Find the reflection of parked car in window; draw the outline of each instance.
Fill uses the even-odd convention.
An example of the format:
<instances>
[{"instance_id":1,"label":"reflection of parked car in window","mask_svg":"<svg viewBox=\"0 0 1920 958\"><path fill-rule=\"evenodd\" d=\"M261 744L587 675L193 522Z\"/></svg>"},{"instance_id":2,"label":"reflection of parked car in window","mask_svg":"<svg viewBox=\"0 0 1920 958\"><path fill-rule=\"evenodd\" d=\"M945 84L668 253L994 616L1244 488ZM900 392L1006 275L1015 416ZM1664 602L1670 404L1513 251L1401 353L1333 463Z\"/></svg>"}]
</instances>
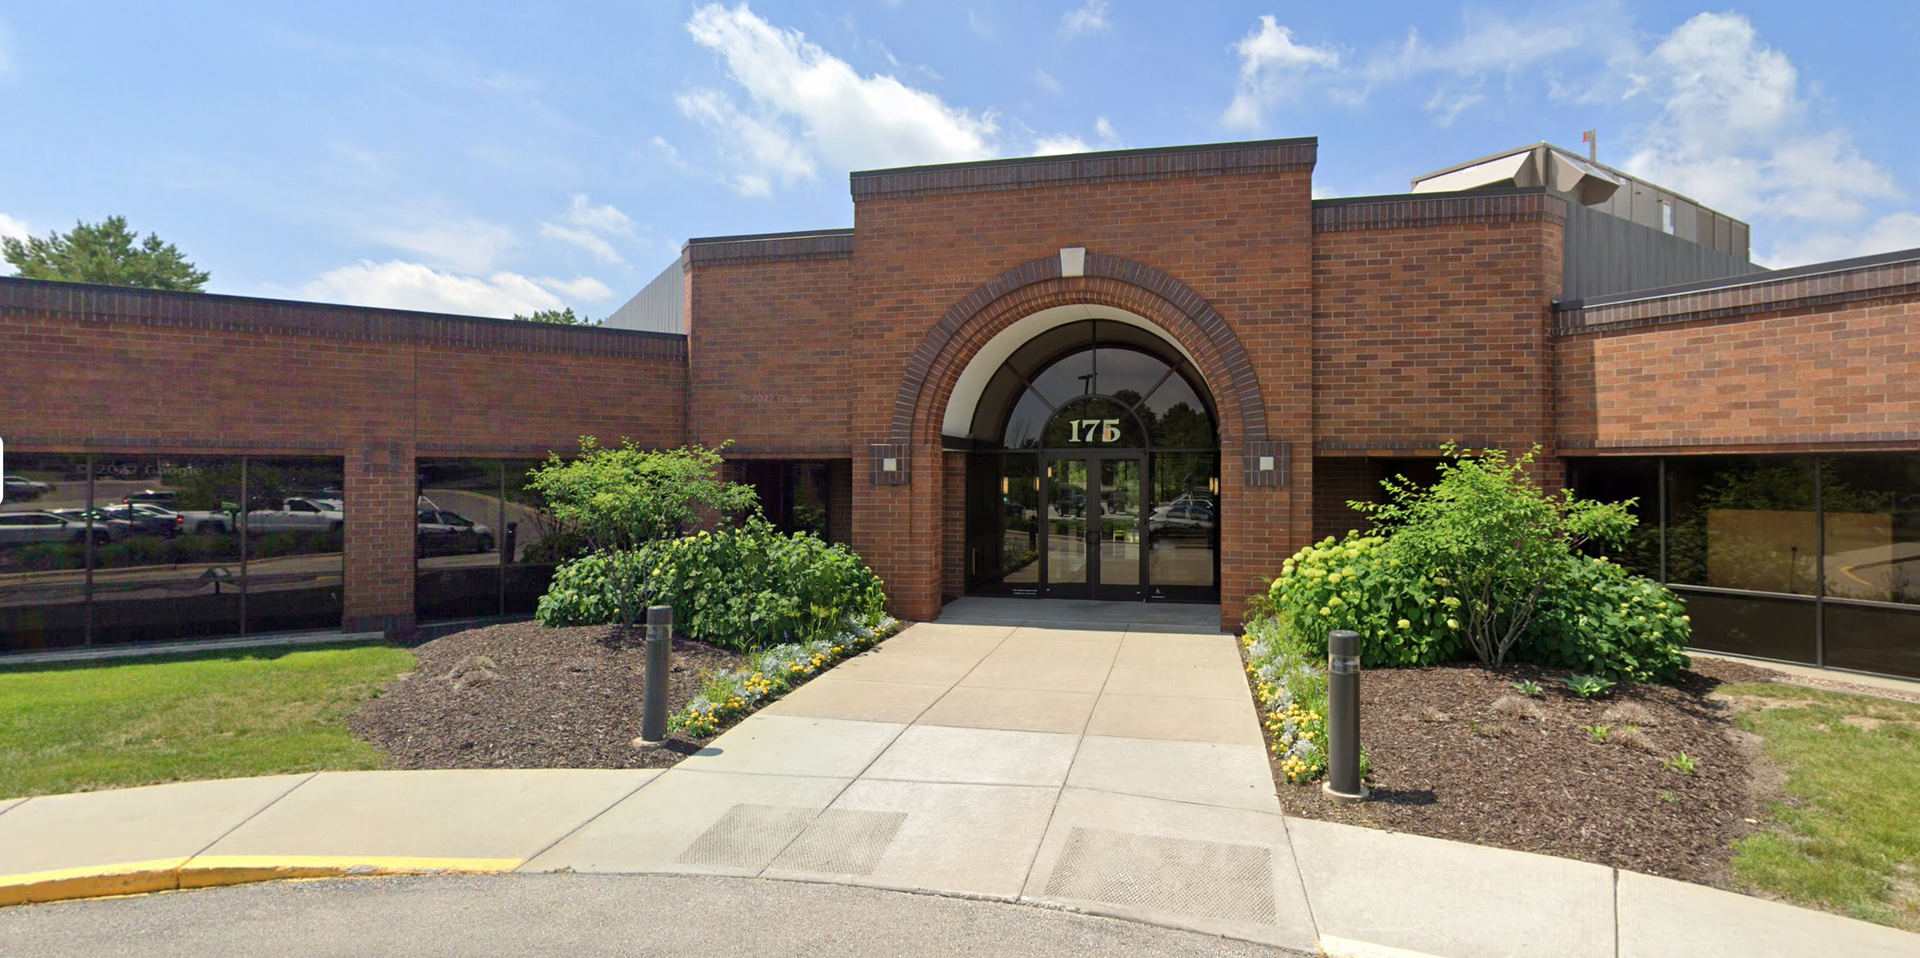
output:
<instances>
[{"instance_id":1,"label":"reflection of parked car in window","mask_svg":"<svg viewBox=\"0 0 1920 958\"><path fill-rule=\"evenodd\" d=\"M486 553L494 550L496 542L492 529L451 511L434 509L421 509L417 515L416 538L416 552L419 557L463 553Z\"/></svg>"},{"instance_id":2,"label":"reflection of parked car in window","mask_svg":"<svg viewBox=\"0 0 1920 958\"><path fill-rule=\"evenodd\" d=\"M329 501L295 497L286 499L275 508L251 510L247 515L247 527L250 533L266 533L288 531L340 531L343 527L344 516L343 509L329 507L337 504Z\"/></svg>"},{"instance_id":3,"label":"reflection of parked car in window","mask_svg":"<svg viewBox=\"0 0 1920 958\"><path fill-rule=\"evenodd\" d=\"M84 520L77 521L47 512L22 512L18 513L0 513L0 546L8 546L52 542L86 542L89 530ZM92 535L96 543L111 542L111 533L104 528L94 529Z\"/></svg>"},{"instance_id":4,"label":"reflection of parked car in window","mask_svg":"<svg viewBox=\"0 0 1920 958\"><path fill-rule=\"evenodd\" d=\"M32 480L22 476L5 475L3 498L8 501L29 501L51 492L53 487L48 483Z\"/></svg>"},{"instance_id":5,"label":"reflection of parked car in window","mask_svg":"<svg viewBox=\"0 0 1920 958\"><path fill-rule=\"evenodd\" d=\"M184 516L163 506L144 503L135 503L115 507L111 505L101 510L109 519L127 522L131 534L171 537L179 534L184 528Z\"/></svg>"},{"instance_id":6,"label":"reflection of parked car in window","mask_svg":"<svg viewBox=\"0 0 1920 958\"><path fill-rule=\"evenodd\" d=\"M126 537L132 526L131 522L123 518L115 518L103 509L90 510L75 508L50 509L48 512L70 522L86 523L90 516L98 540L98 533L103 530L107 533L107 540L116 541Z\"/></svg>"},{"instance_id":7,"label":"reflection of parked car in window","mask_svg":"<svg viewBox=\"0 0 1920 958\"><path fill-rule=\"evenodd\" d=\"M1147 519L1150 532L1170 536L1209 536L1215 525L1215 514L1210 503L1196 500L1174 502L1156 507Z\"/></svg>"},{"instance_id":8,"label":"reflection of parked car in window","mask_svg":"<svg viewBox=\"0 0 1920 958\"><path fill-rule=\"evenodd\" d=\"M333 532L342 530L345 513L337 501L296 497L283 500L266 500L266 507L250 510L246 516L247 528L251 534L297 531ZM237 530L237 508L228 503L222 503L230 511L214 512L189 511L181 513L185 527L199 533L229 533Z\"/></svg>"}]
</instances>

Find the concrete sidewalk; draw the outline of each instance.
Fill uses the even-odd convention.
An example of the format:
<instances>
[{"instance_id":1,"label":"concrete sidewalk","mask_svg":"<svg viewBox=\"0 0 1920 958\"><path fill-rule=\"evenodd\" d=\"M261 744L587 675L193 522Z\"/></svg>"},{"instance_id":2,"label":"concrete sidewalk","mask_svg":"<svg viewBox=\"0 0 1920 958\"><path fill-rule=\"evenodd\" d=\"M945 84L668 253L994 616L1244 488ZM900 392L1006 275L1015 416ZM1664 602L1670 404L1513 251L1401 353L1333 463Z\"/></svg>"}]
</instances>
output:
<instances>
[{"instance_id":1,"label":"concrete sidewalk","mask_svg":"<svg viewBox=\"0 0 1920 958\"><path fill-rule=\"evenodd\" d=\"M0 803L0 903L186 887L281 876L407 872L583 872L757 876L918 891L1063 907L1301 950L1339 954L1636 956L1920 955L1920 937L1807 910L1578 862L1283 816L1232 637L1211 632L1191 611L1140 623L1049 603L976 604L941 622L917 625L790 694L669 771L478 771L337 773L165 786Z\"/></svg>"}]
</instances>

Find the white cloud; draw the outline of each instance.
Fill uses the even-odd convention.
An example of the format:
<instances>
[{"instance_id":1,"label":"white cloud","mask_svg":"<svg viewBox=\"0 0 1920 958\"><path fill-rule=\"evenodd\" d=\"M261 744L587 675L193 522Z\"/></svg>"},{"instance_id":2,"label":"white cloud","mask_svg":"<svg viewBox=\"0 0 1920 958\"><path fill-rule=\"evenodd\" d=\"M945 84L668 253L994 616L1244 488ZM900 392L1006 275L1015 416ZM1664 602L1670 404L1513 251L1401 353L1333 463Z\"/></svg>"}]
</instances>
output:
<instances>
[{"instance_id":1,"label":"white cloud","mask_svg":"<svg viewBox=\"0 0 1920 958\"><path fill-rule=\"evenodd\" d=\"M508 227L471 217L449 217L428 219L419 215L399 217L403 222L360 223L359 231L369 239L419 256L432 265L466 273L483 273L491 271L502 253L518 244L518 240Z\"/></svg>"},{"instance_id":2,"label":"white cloud","mask_svg":"<svg viewBox=\"0 0 1920 958\"><path fill-rule=\"evenodd\" d=\"M684 170L688 169L688 164L681 155L677 148L661 136L655 135L650 142L662 155L668 164L676 168Z\"/></svg>"},{"instance_id":3,"label":"white cloud","mask_svg":"<svg viewBox=\"0 0 1920 958\"><path fill-rule=\"evenodd\" d=\"M604 283L593 277L578 277L568 280L546 277L540 277L535 281L540 285L553 290L569 298L577 300L596 301L604 300L612 295L612 290Z\"/></svg>"},{"instance_id":4,"label":"white cloud","mask_svg":"<svg viewBox=\"0 0 1920 958\"><path fill-rule=\"evenodd\" d=\"M683 114L717 131L723 138L725 159L737 169L730 180L736 190L748 195L768 195L776 182L787 184L816 177L821 166L844 170L990 158L999 154L995 118L947 105L938 97L886 75L863 76L797 31L777 28L742 5L731 9L712 3L697 9L686 26L696 42L717 54L723 70L744 95L744 107L723 91L699 88L677 98Z\"/></svg>"},{"instance_id":5,"label":"white cloud","mask_svg":"<svg viewBox=\"0 0 1920 958\"><path fill-rule=\"evenodd\" d=\"M1095 131L1099 141L1098 145L1093 145L1078 135L1067 133L1056 134L1037 137L1031 155L1040 156L1090 152L1099 149L1106 150L1122 148L1122 144L1115 128L1106 116L1096 118Z\"/></svg>"},{"instance_id":6,"label":"white cloud","mask_svg":"<svg viewBox=\"0 0 1920 958\"><path fill-rule=\"evenodd\" d=\"M611 205L591 206L585 194L576 194L571 197L570 205L565 215L568 222L577 227L601 233L633 235L633 221L624 213Z\"/></svg>"},{"instance_id":7,"label":"white cloud","mask_svg":"<svg viewBox=\"0 0 1920 958\"><path fill-rule=\"evenodd\" d=\"M1106 17L1109 6L1107 0L1087 0L1083 6L1069 11L1064 15L1059 29L1062 36L1070 38L1090 33L1103 32L1112 28Z\"/></svg>"},{"instance_id":8,"label":"white cloud","mask_svg":"<svg viewBox=\"0 0 1920 958\"><path fill-rule=\"evenodd\" d=\"M1221 122L1230 127L1253 129L1261 126L1265 111L1285 99L1297 89L1303 76L1315 69L1330 70L1339 67L1340 53L1332 47L1318 47L1295 42L1289 28L1279 25L1272 15L1263 15L1253 30L1233 47L1241 62L1238 89Z\"/></svg>"},{"instance_id":9,"label":"white cloud","mask_svg":"<svg viewBox=\"0 0 1920 958\"><path fill-rule=\"evenodd\" d=\"M1462 113L1485 100L1485 96L1480 91L1480 85L1476 83L1466 90L1451 90L1436 88L1434 94L1426 103L1424 107L1429 113L1435 114L1435 123L1443 128L1451 127Z\"/></svg>"},{"instance_id":10,"label":"white cloud","mask_svg":"<svg viewBox=\"0 0 1920 958\"><path fill-rule=\"evenodd\" d=\"M1592 38L1578 16L1557 8L1552 23L1522 23L1491 15L1470 13L1457 42L1438 46L1424 40L1416 30L1410 30L1405 41L1390 53L1370 59L1362 72L1369 79L1378 81L1400 79L1436 72L1449 72L1472 76L1495 72L1512 72L1590 45Z\"/></svg>"},{"instance_id":11,"label":"white cloud","mask_svg":"<svg viewBox=\"0 0 1920 958\"><path fill-rule=\"evenodd\" d=\"M0 212L0 237L8 237L25 242L31 235L25 222ZM0 275L12 275L13 271L12 265L0 260Z\"/></svg>"},{"instance_id":12,"label":"white cloud","mask_svg":"<svg viewBox=\"0 0 1920 958\"><path fill-rule=\"evenodd\" d=\"M562 298L530 278L510 272L496 272L484 279L438 270L424 264L395 260L379 263L366 260L327 271L295 291L301 299L358 305L501 317L566 306Z\"/></svg>"},{"instance_id":13,"label":"white cloud","mask_svg":"<svg viewBox=\"0 0 1920 958\"><path fill-rule=\"evenodd\" d=\"M1796 68L1785 54L1761 43L1751 22L1739 14L1701 13L1679 26L1646 57L1635 77L1634 95L1658 98L1660 114L1624 166L1631 172L1690 195L1715 208L1744 219L1775 216L1835 224L1855 221L1868 214L1872 203L1902 196L1887 170L1859 154L1846 131L1810 128Z\"/></svg>"},{"instance_id":14,"label":"white cloud","mask_svg":"<svg viewBox=\"0 0 1920 958\"><path fill-rule=\"evenodd\" d=\"M1053 77L1043 69L1036 68L1035 75L1035 82L1048 91L1058 94L1062 89L1061 84Z\"/></svg>"},{"instance_id":15,"label":"white cloud","mask_svg":"<svg viewBox=\"0 0 1920 958\"><path fill-rule=\"evenodd\" d=\"M615 265L625 263L608 241L588 230L565 227L549 222L542 222L537 229L542 238L551 239L580 247L602 262Z\"/></svg>"},{"instance_id":16,"label":"white cloud","mask_svg":"<svg viewBox=\"0 0 1920 958\"><path fill-rule=\"evenodd\" d=\"M1757 258L1770 268L1781 268L1888 252L1920 248L1920 214L1909 211L1899 211L1881 217L1863 230L1800 232L1773 244L1766 256Z\"/></svg>"},{"instance_id":17,"label":"white cloud","mask_svg":"<svg viewBox=\"0 0 1920 958\"><path fill-rule=\"evenodd\" d=\"M630 217L611 205L592 206L585 194L574 194L571 199L569 207L562 217L570 225L564 226L550 222L542 222L538 228L540 236L582 247L602 262L618 265L625 263L605 236L612 235L630 237L634 235L633 222Z\"/></svg>"},{"instance_id":18,"label":"white cloud","mask_svg":"<svg viewBox=\"0 0 1920 958\"><path fill-rule=\"evenodd\" d=\"M1055 155L1090 152L1092 148L1080 137L1070 134L1057 134L1041 137L1036 140L1032 155L1039 156Z\"/></svg>"}]
</instances>

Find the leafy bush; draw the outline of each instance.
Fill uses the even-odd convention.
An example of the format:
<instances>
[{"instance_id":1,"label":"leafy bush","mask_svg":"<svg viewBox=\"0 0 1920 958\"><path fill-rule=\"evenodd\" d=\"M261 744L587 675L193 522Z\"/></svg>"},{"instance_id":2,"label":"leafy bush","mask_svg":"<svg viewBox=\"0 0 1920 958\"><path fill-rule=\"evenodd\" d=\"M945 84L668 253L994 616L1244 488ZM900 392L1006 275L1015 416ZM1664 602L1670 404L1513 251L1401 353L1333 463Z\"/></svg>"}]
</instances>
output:
<instances>
[{"instance_id":1,"label":"leafy bush","mask_svg":"<svg viewBox=\"0 0 1920 958\"><path fill-rule=\"evenodd\" d=\"M781 534L762 518L754 517L741 526L649 543L637 551L592 556L559 566L550 589L537 606L536 619L548 626L599 624L621 622L621 583L632 583L625 606L643 608L654 601L674 605L676 626L687 636L734 649L753 649L785 641L807 641L838 628L850 618L861 619L880 614L886 600L879 577L845 546L829 545L811 534Z\"/></svg>"},{"instance_id":2,"label":"leafy bush","mask_svg":"<svg viewBox=\"0 0 1920 958\"><path fill-rule=\"evenodd\" d=\"M1266 603L1286 631L1300 640L1303 648L1324 657L1328 633L1334 629L1350 629L1360 634L1362 665L1369 667L1420 666L1455 660L1463 648L1457 613L1461 600L1448 594L1447 581L1422 575L1412 565L1392 555L1384 537L1351 533L1342 542L1329 538L1300 551L1283 563L1282 572L1270 587Z\"/></svg>"},{"instance_id":3,"label":"leafy bush","mask_svg":"<svg viewBox=\"0 0 1920 958\"><path fill-rule=\"evenodd\" d=\"M1602 558L1577 556L1568 563L1557 587L1543 597L1518 656L1542 665L1570 668L1604 678L1645 682L1674 680L1691 662L1683 650L1691 641L1690 617L1684 614L1684 601L1668 589Z\"/></svg>"},{"instance_id":4,"label":"leafy bush","mask_svg":"<svg viewBox=\"0 0 1920 958\"><path fill-rule=\"evenodd\" d=\"M607 624L621 622L620 605L614 593L614 581L645 582L645 570L649 568L646 557L637 552L589 555L557 565L547 592L537 601L536 620L547 627L563 627ZM610 574L609 565L615 563L630 564L624 576Z\"/></svg>"},{"instance_id":5,"label":"leafy bush","mask_svg":"<svg viewBox=\"0 0 1920 958\"><path fill-rule=\"evenodd\" d=\"M1589 540L1619 543L1636 523L1625 504L1605 504L1545 493L1525 475L1534 453L1516 459L1491 451L1441 464L1439 483L1424 489L1397 477L1387 482L1388 504L1352 504L1377 518L1382 531L1320 541L1288 559L1253 611L1273 614L1286 635L1307 651L1324 656L1328 631L1348 628L1360 634L1362 663L1369 667L1415 667L1454 661L1469 652L1495 666L1509 659L1580 670L1604 679L1669 681L1690 663L1684 652L1691 630L1680 599L1656 583L1576 550Z\"/></svg>"},{"instance_id":6,"label":"leafy bush","mask_svg":"<svg viewBox=\"0 0 1920 958\"><path fill-rule=\"evenodd\" d=\"M1538 446L1514 460L1497 448L1470 455L1449 444L1435 484L1424 488L1400 476L1382 483L1388 494L1384 503L1350 503L1390 535L1391 553L1407 571L1450 590L1460 603L1449 614L1480 661L1499 666L1524 635L1544 595L1559 587L1579 548L1589 540L1618 544L1637 522L1625 506L1580 499L1569 489L1555 497L1535 484L1529 474Z\"/></svg>"},{"instance_id":7,"label":"leafy bush","mask_svg":"<svg viewBox=\"0 0 1920 958\"><path fill-rule=\"evenodd\" d=\"M643 551L653 544L678 536L703 515L727 517L757 508L757 495L751 486L720 480L721 450L694 446L662 451L643 450L627 440L618 448L602 449L592 437L581 438L579 457L567 462L554 455L530 473L526 488L542 496L564 533L576 537L593 555ZM622 625L633 627L642 611L647 591L637 579L625 578L641 568L617 561L604 567L614 581L610 593Z\"/></svg>"}]
</instances>

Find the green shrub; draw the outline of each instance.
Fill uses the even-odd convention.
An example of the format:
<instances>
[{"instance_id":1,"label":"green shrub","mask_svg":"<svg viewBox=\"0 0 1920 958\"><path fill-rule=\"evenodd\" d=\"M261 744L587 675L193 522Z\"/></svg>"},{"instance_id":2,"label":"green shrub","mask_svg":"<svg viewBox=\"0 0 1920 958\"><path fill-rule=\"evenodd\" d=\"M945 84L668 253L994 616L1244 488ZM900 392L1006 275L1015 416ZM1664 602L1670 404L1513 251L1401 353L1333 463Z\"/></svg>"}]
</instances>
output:
<instances>
[{"instance_id":1,"label":"green shrub","mask_svg":"<svg viewBox=\"0 0 1920 958\"><path fill-rule=\"evenodd\" d=\"M614 576L609 575L609 563L629 563L633 578L622 581L646 581L640 570L647 568L647 557L637 553L628 552L609 555L590 555L562 563L556 568L547 592L537 601L536 620L547 627L583 626L615 623L620 621L620 605L614 593Z\"/></svg>"},{"instance_id":2,"label":"green shrub","mask_svg":"<svg viewBox=\"0 0 1920 958\"><path fill-rule=\"evenodd\" d=\"M1625 540L1636 521L1624 503L1611 504L1581 499L1568 489L1555 496L1536 484L1529 473L1538 447L1515 459L1495 448L1473 454L1449 445L1442 447L1452 460L1440 462L1438 482L1424 488L1399 476L1382 483L1388 495L1383 503L1350 503L1355 509L1372 517L1391 539L1390 557L1401 561L1398 570L1450 590L1459 605L1448 610L1448 621L1457 622L1467 645L1483 663L1500 666L1523 637L1544 596L1559 588L1580 547L1590 540L1617 545Z\"/></svg>"},{"instance_id":3,"label":"green shrub","mask_svg":"<svg viewBox=\"0 0 1920 958\"><path fill-rule=\"evenodd\" d=\"M1463 644L1457 612L1461 600L1448 594L1444 577L1437 581L1396 556L1383 537L1354 532L1338 543L1330 537L1287 558L1268 592L1268 604L1283 629L1303 643L1302 647L1324 657L1328 633L1334 629L1350 629L1360 634L1363 667L1424 666L1455 660L1462 654Z\"/></svg>"},{"instance_id":4,"label":"green shrub","mask_svg":"<svg viewBox=\"0 0 1920 958\"><path fill-rule=\"evenodd\" d=\"M648 543L638 551L590 557L561 565L535 616L548 626L618 623L622 604L616 583L630 581L635 592L627 608L660 602L674 606L676 627L689 637L735 649L754 649L781 642L809 641L839 628L850 619L864 620L881 613L886 600L879 578L854 554L842 545L829 545L811 534L782 534L757 515L740 526Z\"/></svg>"},{"instance_id":5,"label":"green shrub","mask_svg":"<svg viewBox=\"0 0 1920 958\"><path fill-rule=\"evenodd\" d=\"M1362 663L1369 667L1422 666L1457 660L1470 653L1497 666L1510 659L1578 670L1607 679L1670 681L1690 663L1683 650L1691 638L1681 599L1652 581L1577 551L1586 541L1621 542L1635 523L1626 505L1579 500L1569 492L1549 496L1525 474L1533 453L1514 459L1493 450L1441 464L1439 482L1424 490L1400 478L1386 482L1388 504L1352 504L1375 517L1383 531L1322 540L1289 558L1254 611L1272 613L1285 634L1307 651L1324 656L1328 631L1348 628L1360 634Z\"/></svg>"},{"instance_id":6,"label":"green shrub","mask_svg":"<svg viewBox=\"0 0 1920 958\"><path fill-rule=\"evenodd\" d=\"M1542 665L1563 667L1604 678L1643 682L1672 680L1691 663L1683 649L1690 644L1691 626L1681 598L1657 583L1631 573L1606 559L1578 556L1570 561L1556 588L1544 595L1516 657Z\"/></svg>"},{"instance_id":7,"label":"green shrub","mask_svg":"<svg viewBox=\"0 0 1920 958\"><path fill-rule=\"evenodd\" d=\"M693 446L670 450L645 450L624 439L621 447L601 449L592 437L582 437L579 456L569 462L551 454L547 462L529 472L527 488L544 498L554 520L564 532L577 537L589 554L611 554L642 551L679 535L704 515L724 518L758 509L753 487L720 479L721 450ZM636 568L616 562L604 568L616 584L609 593L618 610L618 622L631 628L643 613L646 590L640 580L624 578Z\"/></svg>"}]
</instances>

